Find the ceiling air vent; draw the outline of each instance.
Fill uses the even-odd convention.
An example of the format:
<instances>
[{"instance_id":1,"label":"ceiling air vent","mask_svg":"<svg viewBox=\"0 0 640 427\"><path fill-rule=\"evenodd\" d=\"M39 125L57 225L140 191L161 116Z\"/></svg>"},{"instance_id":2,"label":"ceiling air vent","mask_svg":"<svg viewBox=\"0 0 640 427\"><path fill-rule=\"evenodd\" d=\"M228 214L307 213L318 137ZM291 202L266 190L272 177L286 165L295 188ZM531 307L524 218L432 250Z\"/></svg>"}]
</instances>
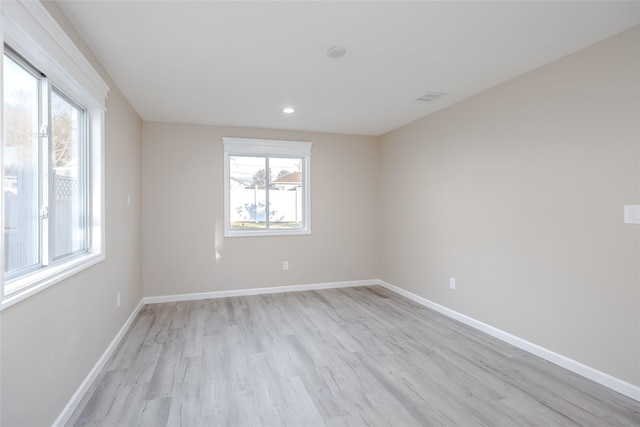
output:
<instances>
[{"instance_id":1,"label":"ceiling air vent","mask_svg":"<svg viewBox=\"0 0 640 427\"><path fill-rule=\"evenodd\" d=\"M433 92L428 92L423 95L417 98L416 100L426 102L431 102L436 100L446 95L445 93Z\"/></svg>"}]
</instances>

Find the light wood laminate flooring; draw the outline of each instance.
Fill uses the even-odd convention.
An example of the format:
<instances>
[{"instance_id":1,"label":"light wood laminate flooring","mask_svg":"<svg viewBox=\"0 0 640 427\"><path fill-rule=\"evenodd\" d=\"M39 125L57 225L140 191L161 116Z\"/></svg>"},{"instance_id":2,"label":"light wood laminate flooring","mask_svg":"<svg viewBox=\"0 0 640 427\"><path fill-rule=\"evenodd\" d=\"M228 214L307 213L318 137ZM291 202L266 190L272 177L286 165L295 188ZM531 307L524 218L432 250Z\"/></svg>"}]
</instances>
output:
<instances>
[{"instance_id":1,"label":"light wood laminate flooring","mask_svg":"<svg viewBox=\"0 0 640 427\"><path fill-rule=\"evenodd\" d=\"M446 317L380 287L373 286L145 305L124 339L69 420L69 426L401 426L640 426L640 403Z\"/></svg>"}]
</instances>

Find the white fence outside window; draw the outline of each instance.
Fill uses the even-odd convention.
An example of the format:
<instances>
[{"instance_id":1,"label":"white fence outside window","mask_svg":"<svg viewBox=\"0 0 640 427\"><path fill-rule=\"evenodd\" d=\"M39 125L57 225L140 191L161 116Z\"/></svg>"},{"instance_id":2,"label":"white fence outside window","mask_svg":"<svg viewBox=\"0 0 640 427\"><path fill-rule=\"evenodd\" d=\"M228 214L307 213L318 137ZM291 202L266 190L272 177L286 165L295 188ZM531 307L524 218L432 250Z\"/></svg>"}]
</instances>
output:
<instances>
[{"instance_id":1,"label":"white fence outside window","mask_svg":"<svg viewBox=\"0 0 640 427\"><path fill-rule=\"evenodd\" d=\"M231 223L252 221L259 222L264 222L266 218L265 193L265 189L253 188L236 188L230 190L230 198L231 202L230 217ZM303 217L302 204L302 193L299 187L289 191L271 189L269 192L269 208L270 222L301 222Z\"/></svg>"}]
</instances>

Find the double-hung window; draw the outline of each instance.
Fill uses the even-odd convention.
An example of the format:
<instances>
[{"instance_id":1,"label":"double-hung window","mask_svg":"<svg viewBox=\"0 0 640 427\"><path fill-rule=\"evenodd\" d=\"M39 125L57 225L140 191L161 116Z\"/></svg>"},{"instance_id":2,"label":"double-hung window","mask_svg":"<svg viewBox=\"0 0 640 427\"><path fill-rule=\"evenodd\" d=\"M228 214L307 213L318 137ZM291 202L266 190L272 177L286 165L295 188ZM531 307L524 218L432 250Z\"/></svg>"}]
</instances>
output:
<instances>
[{"instance_id":1,"label":"double-hung window","mask_svg":"<svg viewBox=\"0 0 640 427\"><path fill-rule=\"evenodd\" d=\"M38 2L13 2L2 6L2 102L1 186L2 190L2 278L0 292L3 308L22 299L104 259L103 200L103 169L104 100L108 88Z\"/></svg>"},{"instance_id":2,"label":"double-hung window","mask_svg":"<svg viewBox=\"0 0 640 427\"><path fill-rule=\"evenodd\" d=\"M242 236L310 234L310 165L311 143L305 142L223 138L225 159L225 236Z\"/></svg>"}]
</instances>

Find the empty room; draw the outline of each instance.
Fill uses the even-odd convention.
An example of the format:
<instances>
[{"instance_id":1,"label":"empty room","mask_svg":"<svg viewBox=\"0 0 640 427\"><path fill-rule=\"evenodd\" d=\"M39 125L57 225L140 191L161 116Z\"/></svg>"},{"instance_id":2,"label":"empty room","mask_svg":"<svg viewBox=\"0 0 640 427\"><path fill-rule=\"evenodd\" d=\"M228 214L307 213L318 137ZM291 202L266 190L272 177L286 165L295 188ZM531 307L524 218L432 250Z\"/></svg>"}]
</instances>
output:
<instances>
[{"instance_id":1,"label":"empty room","mask_svg":"<svg viewBox=\"0 0 640 427\"><path fill-rule=\"evenodd\" d=\"M4 427L77 426L640 426L640 1L67 1L9 0L0 2L1 75L2 267L0 318L0 425Z\"/></svg>"}]
</instances>

